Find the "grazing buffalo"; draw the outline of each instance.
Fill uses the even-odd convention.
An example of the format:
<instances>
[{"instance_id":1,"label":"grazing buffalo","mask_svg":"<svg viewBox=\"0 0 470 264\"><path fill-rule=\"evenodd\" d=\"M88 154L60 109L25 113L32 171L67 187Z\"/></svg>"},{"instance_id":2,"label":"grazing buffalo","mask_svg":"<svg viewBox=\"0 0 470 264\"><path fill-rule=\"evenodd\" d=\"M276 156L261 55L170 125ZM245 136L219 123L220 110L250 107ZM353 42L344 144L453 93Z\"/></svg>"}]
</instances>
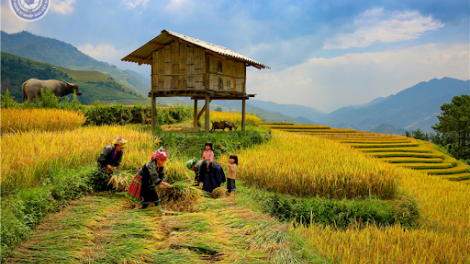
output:
<instances>
[{"instance_id":1,"label":"grazing buffalo","mask_svg":"<svg viewBox=\"0 0 470 264\"><path fill-rule=\"evenodd\" d=\"M225 130L225 128L229 128L231 132L234 127L236 131L237 128L233 123L225 121L221 121L223 122L212 122L213 125L211 131L214 131L216 129L220 129Z\"/></svg>"},{"instance_id":2,"label":"grazing buffalo","mask_svg":"<svg viewBox=\"0 0 470 264\"><path fill-rule=\"evenodd\" d=\"M225 127L228 127L230 130L231 132L233 127L236 131L237 127L235 124L234 124L230 122L223 122L225 123Z\"/></svg>"},{"instance_id":3,"label":"grazing buffalo","mask_svg":"<svg viewBox=\"0 0 470 264\"><path fill-rule=\"evenodd\" d=\"M33 78L28 80L22 84L23 97L23 101L29 100L33 100L37 98L41 98L41 88L44 88L44 92L49 88L59 99L75 91L78 96L82 96L82 92L79 89L78 85L73 83L64 82L57 80L41 80Z\"/></svg>"}]
</instances>

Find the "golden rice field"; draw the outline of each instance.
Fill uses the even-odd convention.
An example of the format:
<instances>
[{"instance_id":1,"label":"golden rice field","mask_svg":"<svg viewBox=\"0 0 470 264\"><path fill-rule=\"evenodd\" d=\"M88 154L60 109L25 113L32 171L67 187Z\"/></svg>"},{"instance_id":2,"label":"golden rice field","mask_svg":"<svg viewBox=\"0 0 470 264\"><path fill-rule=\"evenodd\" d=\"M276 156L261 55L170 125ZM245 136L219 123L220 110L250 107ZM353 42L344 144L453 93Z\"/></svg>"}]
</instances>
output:
<instances>
[{"instance_id":1,"label":"golden rice field","mask_svg":"<svg viewBox=\"0 0 470 264\"><path fill-rule=\"evenodd\" d=\"M398 187L416 199L421 213L421 227L414 229L404 229L399 226L385 227L369 226L360 230L352 227L345 230L337 230L331 227L323 227L316 225L294 229L306 239L310 248L341 263L470 263L470 196L470 186L453 182L427 175L421 172L397 167L396 170L399 176L397 179Z\"/></svg>"},{"instance_id":2,"label":"golden rice field","mask_svg":"<svg viewBox=\"0 0 470 264\"><path fill-rule=\"evenodd\" d=\"M47 172L56 168L72 168L84 163L92 163L96 161L103 148L107 145L110 145L117 136L121 136L129 141L124 151L125 155L121 167L124 169L137 169L147 160L155 149L153 143L155 138L149 134L139 132L119 126L103 126L101 127L83 127L70 131L55 131L57 132L32 131L27 133L9 134L3 134L1 142L1 157L2 175L1 184L8 188L29 187L33 186L38 183Z\"/></svg>"},{"instance_id":3,"label":"golden rice field","mask_svg":"<svg viewBox=\"0 0 470 264\"><path fill-rule=\"evenodd\" d=\"M225 121L234 123L237 126L241 126L241 123L242 117L241 113L222 112L214 111L210 111L210 121L213 122L218 122ZM246 125L254 126L258 126L261 122L261 118L256 115L248 113L246 113L245 119ZM202 115L201 119L200 119L203 124L204 122L204 115Z\"/></svg>"},{"instance_id":4,"label":"golden rice field","mask_svg":"<svg viewBox=\"0 0 470 264\"><path fill-rule=\"evenodd\" d=\"M81 126L85 123L85 118L83 114L74 111L58 109L9 109L1 108L1 133L12 133L34 131L32 130L41 131L54 131L69 130L77 128Z\"/></svg>"},{"instance_id":5,"label":"golden rice field","mask_svg":"<svg viewBox=\"0 0 470 264\"><path fill-rule=\"evenodd\" d=\"M247 183L283 193L301 195L316 195L343 198L368 197L372 195L386 199L393 199L397 191L396 180L399 176L396 168L391 165L369 157L357 150L350 149L348 146L325 139L277 131L273 131L273 138L269 143L238 152L240 161L239 170L240 179ZM228 157L221 157L220 160L226 160Z\"/></svg>"}]
</instances>

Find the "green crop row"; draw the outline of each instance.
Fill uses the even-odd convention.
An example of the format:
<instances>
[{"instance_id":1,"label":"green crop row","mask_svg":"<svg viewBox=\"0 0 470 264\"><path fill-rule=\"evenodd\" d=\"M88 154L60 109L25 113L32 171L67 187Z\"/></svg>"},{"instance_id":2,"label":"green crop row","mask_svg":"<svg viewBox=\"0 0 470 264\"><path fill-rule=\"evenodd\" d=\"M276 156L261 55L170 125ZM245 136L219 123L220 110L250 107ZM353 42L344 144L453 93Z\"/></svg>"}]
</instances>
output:
<instances>
[{"instance_id":1,"label":"green crop row","mask_svg":"<svg viewBox=\"0 0 470 264\"><path fill-rule=\"evenodd\" d=\"M424 169L444 169L453 168L453 165L450 163L397 163L396 165L398 166L415 169L419 170Z\"/></svg>"},{"instance_id":2,"label":"green crop row","mask_svg":"<svg viewBox=\"0 0 470 264\"><path fill-rule=\"evenodd\" d=\"M268 126L272 129L278 129L282 130L289 129L297 129L301 130L306 129L330 129L330 127L329 126L311 125L283 125L281 126Z\"/></svg>"},{"instance_id":3,"label":"green crop row","mask_svg":"<svg viewBox=\"0 0 470 264\"><path fill-rule=\"evenodd\" d=\"M407 147L403 148L369 148L361 149L361 151L365 153L384 152L403 152L422 153L431 153L433 152L429 149L424 147Z\"/></svg>"},{"instance_id":4,"label":"green crop row","mask_svg":"<svg viewBox=\"0 0 470 264\"><path fill-rule=\"evenodd\" d=\"M261 122L260 125L268 125L266 126L275 125L294 125L294 123L288 123L272 122Z\"/></svg>"},{"instance_id":5,"label":"green crop row","mask_svg":"<svg viewBox=\"0 0 470 264\"><path fill-rule=\"evenodd\" d=\"M458 163L457 166L451 168L445 169L433 169L423 170L426 172L431 175L446 175L463 173L468 172L468 166L465 164L459 161L456 163Z\"/></svg>"},{"instance_id":6,"label":"green crop row","mask_svg":"<svg viewBox=\"0 0 470 264\"><path fill-rule=\"evenodd\" d=\"M369 141L351 140L339 140L340 143L351 144L397 144L408 143L412 143L412 141L410 140L406 140L388 141Z\"/></svg>"},{"instance_id":7,"label":"green crop row","mask_svg":"<svg viewBox=\"0 0 470 264\"><path fill-rule=\"evenodd\" d=\"M396 144L346 144L354 148L389 148L410 147L417 147L420 145L417 143L400 143Z\"/></svg>"},{"instance_id":8,"label":"green crop row","mask_svg":"<svg viewBox=\"0 0 470 264\"><path fill-rule=\"evenodd\" d=\"M427 153L422 153L402 152L382 152L378 153L375 152L371 153L365 153L370 156L374 156L379 158L392 157L409 157L428 158L441 158L445 155L441 154Z\"/></svg>"},{"instance_id":9,"label":"green crop row","mask_svg":"<svg viewBox=\"0 0 470 264\"><path fill-rule=\"evenodd\" d=\"M401 157L391 157L387 158L381 158L382 161L386 161L390 163L443 163L443 160L440 158L419 158Z\"/></svg>"},{"instance_id":10,"label":"green crop row","mask_svg":"<svg viewBox=\"0 0 470 264\"><path fill-rule=\"evenodd\" d=\"M465 173L461 173L446 175L434 175L437 177L454 181L459 181L463 180L470 179L470 173L468 172L463 172Z\"/></svg>"}]
</instances>

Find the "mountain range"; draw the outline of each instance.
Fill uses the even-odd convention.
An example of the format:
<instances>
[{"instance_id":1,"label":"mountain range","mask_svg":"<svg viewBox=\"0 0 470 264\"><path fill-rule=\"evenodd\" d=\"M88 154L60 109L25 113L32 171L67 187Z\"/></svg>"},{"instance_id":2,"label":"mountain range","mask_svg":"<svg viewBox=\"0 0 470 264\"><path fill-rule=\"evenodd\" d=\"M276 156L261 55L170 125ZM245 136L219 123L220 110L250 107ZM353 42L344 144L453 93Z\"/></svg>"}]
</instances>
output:
<instances>
[{"instance_id":1,"label":"mountain range","mask_svg":"<svg viewBox=\"0 0 470 264\"><path fill-rule=\"evenodd\" d=\"M445 103L449 103L454 96L465 94L470 94L470 81L461 80L445 77L441 79L433 79L427 82L421 82L394 95L377 98L366 104L345 106L331 113L325 113L313 107L294 104L281 104L253 99L247 101L247 112L255 113L268 121L281 121L308 124L322 124L340 128L351 128L363 131L373 131L377 132L394 131L399 134L403 129L410 130L420 128L425 132L432 132L431 126L438 122L437 116L440 112L440 106ZM2 67L4 56L8 57L5 52L30 60L49 64L50 68L54 66L61 72L60 76L67 78L76 78L91 93L88 99L83 97L82 101L88 103L92 100L114 100L120 103L133 101L145 103L149 102L147 95L150 90L150 76L144 76L132 70L122 70L106 62L98 61L80 51L75 47L62 41L35 35L25 31L13 34L1 31ZM15 87L27 79L20 73L10 70L7 80L3 75L5 71L2 68L2 93L8 87ZM241 101L212 101L211 109L221 108L225 111L241 111ZM171 105L179 104L192 105L193 101L183 97L157 98L160 103ZM46 74L44 66L33 63L34 67L28 70L39 76ZM112 89L125 93L117 96L108 96ZM93 79L99 78L99 82L94 83ZM127 94L132 95L131 98L126 98ZM110 84L106 89L104 83ZM98 71L102 76L96 74Z\"/></svg>"}]
</instances>

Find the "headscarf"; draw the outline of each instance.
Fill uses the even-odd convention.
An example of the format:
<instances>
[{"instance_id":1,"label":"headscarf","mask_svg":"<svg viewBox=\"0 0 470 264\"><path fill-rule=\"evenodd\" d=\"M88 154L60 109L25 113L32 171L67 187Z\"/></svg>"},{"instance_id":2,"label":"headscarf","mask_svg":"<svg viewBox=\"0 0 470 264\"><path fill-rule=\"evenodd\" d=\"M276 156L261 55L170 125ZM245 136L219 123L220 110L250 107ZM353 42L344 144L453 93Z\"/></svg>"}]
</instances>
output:
<instances>
[{"instance_id":1,"label":"headscarf","mask_svg":"<svg viewBox=\"0 0 470 264\"><path fill-rule=\"evenodd\" d=\"M189 169L191 169L192 166L199 161L197 158L195 158L188 160L186 163L186 167Z\"/></svg>"},{"instance_id":2,"label":"headscarf","mask_svg":"<svg viewBox=\"0 0 470 264\"><path fill-rule=\"evenodd\" d=\"M118 145L123 146L129 142L123 138L119 136L120 137L118 137L114 140L113 140L112 144L114 145Z\"/></svg>"},{"instance_id":3,"label":"headscarf","mask_svg":"<svg viewBox=\"0 0 470 264\"><path fill-rule=\"evenodd\" d=\"M160 147L157 151L153 153L151 157L151 161L155 159L158 160L166 161L167 158L169 154L167 150L163 149L163 147Z\"/></svg>"}]
</instances>

